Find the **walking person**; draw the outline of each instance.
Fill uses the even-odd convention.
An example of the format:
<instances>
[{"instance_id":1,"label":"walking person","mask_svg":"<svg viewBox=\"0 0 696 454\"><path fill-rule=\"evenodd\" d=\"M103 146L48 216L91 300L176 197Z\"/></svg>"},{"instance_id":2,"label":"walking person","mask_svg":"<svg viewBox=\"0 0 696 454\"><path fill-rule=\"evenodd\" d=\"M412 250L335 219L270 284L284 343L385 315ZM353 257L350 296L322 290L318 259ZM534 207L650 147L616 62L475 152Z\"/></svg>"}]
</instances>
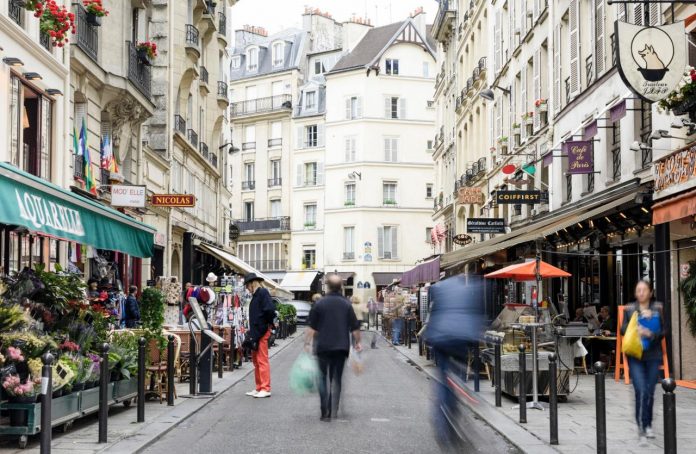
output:
<instances>
[{"instance_id":1,"label":"walking person","mask_svg":"<svg viewBox=\"0 0 696 454\"><path fill-rule=\"evenodd\" d=\"M275 308L269 291L262 286L263 279L259 277L254 273L248 273L244 279L244 286L253 295L249 307L249 330L247 334L247 343L252 346L252 360L254 367L256 389L245 394L257 398L267 398L271 396L271 385L270 366L268 348L268 341L271 334L271 328L275 313Z\"/></svg>"},{"instance_id":2,"label":"walking person","mask_svg":"<svg viewBox=\"0 0 696 454\"><path fill-rule=\"evenodd\" d=\"M663 307L662 303L654 301L652 284L646 280L641 280L635 286L635 302L625 307L621 332L624 336L633 314L637 312L638 330L642 346L642 355L639 359L628 355L629 374L633 384L635 395L635 417L638 428L639 439L641 444L647 444L646 438L656 438L652 428L654 393L659 374L659 368L663 357L661 343L665 330L665 323L663 317Z\"/></svg>"},{"instance_id":3,"label":"walking person","mask_svg":"<svg viewBox=\"0 0 696 454\"><path fill-rule=\"evenodd\" d=\"M309 326L305 339L305 349L310 350L314 340L320 371L319 389L322 421L330 421L331 417L337 418L342 382L342 376L345 363L350 351L350 335L352 331L355 351L360 352L362 348L360 342L360 324L349 300L342 295L342 281L339 275L333 274L328 277L326 284L329 292L326 296L316 303L309 317Z\"/></svg>"},{"instance_id":4,"label":"walking person","mask_svg":"<svg viewBox=\"0 0 696 454\"><path fill-rule=\"evenodd\" d=\"M137 298L138 287L132 284L129 288L128 296L127 296L124 307L123 320L122 318L123 323L126 328L135 328L141 318L140 314L139 305Z\"/></svg>"}]
</instances>

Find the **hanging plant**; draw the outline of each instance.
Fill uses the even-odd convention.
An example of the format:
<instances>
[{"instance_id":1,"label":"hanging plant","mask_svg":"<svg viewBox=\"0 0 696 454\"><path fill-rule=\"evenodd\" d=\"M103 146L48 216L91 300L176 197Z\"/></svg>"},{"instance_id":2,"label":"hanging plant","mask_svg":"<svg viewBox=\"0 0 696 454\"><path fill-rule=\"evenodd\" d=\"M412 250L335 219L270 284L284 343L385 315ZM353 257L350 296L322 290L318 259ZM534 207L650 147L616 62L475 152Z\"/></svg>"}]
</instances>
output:
<instances>
[{"instance_id":1,"label":"hanging plant","mask_svg":"<svg viewBox=\"0 0 696 454\"><path fill-rule=\"evenodd\" d=\"M158 54L157 51L157 47L156 43L147 41L145 42L139 42L135 48L140 52L144 52L151 59L156 58Z\"/></svg>"},{"instance_id":2,"label":"hanging plant","mask_svg":"<svg viewBox=\"0 0 696 454\"><path fill-rule=\"evenodd\" d=\"M688 318L688 321L692 335L696 336L696 261L690 261L689 266L688 277L681 281L680 288L684 295L684 303L686 314Z\"/></svg>"},{"instance_id":3,"label":"hanging plant","mask_svg":"<svg viewBox=\"0 0 696 454\"><path fill-rule=\"evenodd\" d=\"M25 10L34 11L34 16L40 19L40 31L50 36L53 47L63 47L69 40L67 36L69 32L76 33L75 18L74 13L68 11L65 6L57 4L55 0L28 0L25 5Z\"/></svg>"},{"instance_id":4,"label":"hanging plant","mask_svg":"<svg viewBox=\"0 0 696 454\"><path fill-rule=\"evenodd\" d=\"M83 5L85 9L88 14L92 14L97 17L103 17L108 15L109 11L105 9L102 3L102 0L83 0Z\"/></svg>"}]
</instances>

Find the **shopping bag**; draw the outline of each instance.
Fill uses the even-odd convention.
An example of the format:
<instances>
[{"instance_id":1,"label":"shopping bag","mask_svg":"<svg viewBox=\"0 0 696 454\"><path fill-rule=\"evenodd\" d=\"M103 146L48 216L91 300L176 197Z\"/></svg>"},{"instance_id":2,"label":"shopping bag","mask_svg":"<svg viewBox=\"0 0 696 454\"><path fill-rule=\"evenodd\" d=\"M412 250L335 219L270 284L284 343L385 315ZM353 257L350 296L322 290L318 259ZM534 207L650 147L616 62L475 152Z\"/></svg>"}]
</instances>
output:
<instances>
[{"instance_id":1,"label":"shopping bag","mask_svg":"<svg viewBox=\"0 0 696 454\"><path fill-rule=\"evenodd\" d=\"M364 364L363 359L360 352L351 347L349 358L349 364L353 372L356 376L361 375L364 370Z\"/></svg>"},{"instance_id":2,"label":"shopping bag","mask_svg":"<svg viewBox=\"0 0 696 454\"><path fill-rule=\"evenodd\" d=\"M302 352L292 366L290 374L290 387L293 392L298 395L304 395L316 391L317 387L319 371L315 358L305 352Z\"/></svg>"},{"instance_id":3,"label":"shopping bag","mask_svg":"<svg viewBox=\"0 0 696 454\"><path fill-rule=\"evenodd\" d=\"M641 359L643 353L643 349L640 334L638 330L638 313L634 312L632 315L622 340L622 352L628 356L639 359Z\"/></svg>"}]
</instances>

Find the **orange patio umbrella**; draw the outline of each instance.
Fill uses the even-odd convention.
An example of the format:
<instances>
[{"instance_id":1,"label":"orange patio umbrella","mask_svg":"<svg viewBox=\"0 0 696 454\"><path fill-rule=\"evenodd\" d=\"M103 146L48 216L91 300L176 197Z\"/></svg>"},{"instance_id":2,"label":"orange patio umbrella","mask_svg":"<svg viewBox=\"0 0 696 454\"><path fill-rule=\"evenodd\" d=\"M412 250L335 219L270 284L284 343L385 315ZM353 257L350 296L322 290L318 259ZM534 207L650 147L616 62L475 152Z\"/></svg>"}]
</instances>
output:
<instances>
[{"instance_id":1,"label":"orange patio umbrella","mask_svg":"<svg viewBox=\"0 0 696 454\"><path fill-rule=\"evenodd\" d=\"M537 279L536 270L536 261L529 261L523 263L511 265L497 271L485 275L485 278L490 278L511 279L517 281L534 281ZM544 278L571 277L571 274L563 270L553 266L543 261L539 261L539 277Z\"/></svg>"}]
</instances>

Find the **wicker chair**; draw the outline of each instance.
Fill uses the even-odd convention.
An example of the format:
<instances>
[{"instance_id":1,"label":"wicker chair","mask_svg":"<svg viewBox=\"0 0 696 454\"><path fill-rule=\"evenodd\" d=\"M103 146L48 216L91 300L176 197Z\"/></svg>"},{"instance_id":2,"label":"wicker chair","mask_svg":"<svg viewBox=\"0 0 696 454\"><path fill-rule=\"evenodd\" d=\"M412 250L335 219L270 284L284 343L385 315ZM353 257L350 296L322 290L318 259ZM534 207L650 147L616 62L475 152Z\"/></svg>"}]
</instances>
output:
<instances>
[{"instance_id":1,"label":"wicker chair","mask_svg":"<svg viewBox=\"0 0 696 454\"><path fill-rule=\"evenodd\" d=\"M167 373L168 369L167 354L160 350L156 340L151 340L148 346L148 352L149 364L146 368L147 373L152 379L154 383L154 393L158 395L161 404L166 397L168 390L168 380ZM178 334L171 333L165 333L165 337L170 334L174 336L175 349L174 358L175 369L179 360L182 342ZM177 398L176 388L173 389L174 397Z\"/></svg>"}]
</instances>

